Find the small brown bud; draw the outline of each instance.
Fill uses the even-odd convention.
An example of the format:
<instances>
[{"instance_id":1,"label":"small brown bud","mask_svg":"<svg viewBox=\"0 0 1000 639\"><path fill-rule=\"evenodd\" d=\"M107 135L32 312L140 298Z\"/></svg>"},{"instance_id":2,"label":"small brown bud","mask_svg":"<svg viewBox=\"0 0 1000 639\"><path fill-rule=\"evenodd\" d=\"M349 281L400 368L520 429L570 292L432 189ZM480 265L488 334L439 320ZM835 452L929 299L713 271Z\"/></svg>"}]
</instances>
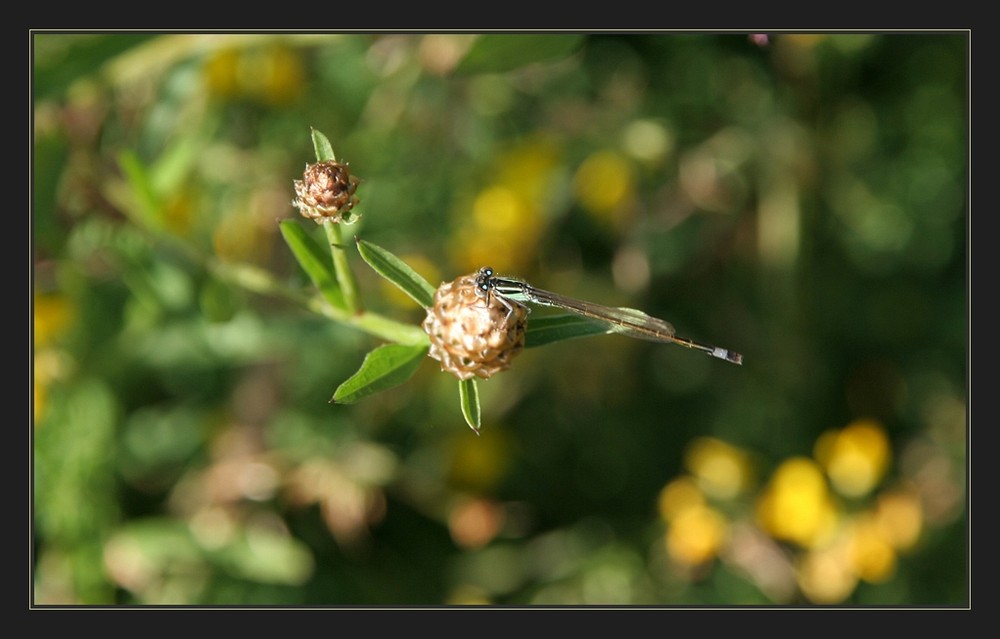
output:
<instances>
[{"instance_id":1,"label":"small brown bud","mask_svg":"<svg viewBox=\"0 0 1000 639\"><path fill-rule=\"evenodd\" d=\"M433 307L429 309L422 325L431 342L429 355L440 362L442 370L449 372L462 380L477 376L484 379L509 368L513 359L524 347L528 308L515 302L506 303L494 294L477 290L475 273L442 284L435 293Z\"/></svg>"},{"instance_id":2,"label":"small brown bud","mask_svg":"<svg viewBox=\"0 0 1000 639\"><path fill-rule=\"evenodd\" d=\"M293 202L303 216L320 223L328 219L335 223L349 219L349 212L359 201L355 194L360 180L349 172L348 165L330 160L307 165L302 180L293 180L297 197Z\"/></svg>"}]
</instances>

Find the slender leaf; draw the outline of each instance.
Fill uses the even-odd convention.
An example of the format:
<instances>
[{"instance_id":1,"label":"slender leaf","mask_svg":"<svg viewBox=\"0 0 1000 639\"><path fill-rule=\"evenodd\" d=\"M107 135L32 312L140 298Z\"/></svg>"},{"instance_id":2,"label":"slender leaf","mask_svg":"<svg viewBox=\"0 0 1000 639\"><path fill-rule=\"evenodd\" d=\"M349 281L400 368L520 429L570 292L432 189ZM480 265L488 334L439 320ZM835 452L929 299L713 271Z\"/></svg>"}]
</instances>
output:
<instances>
[{"instance_id":1,"label":"slender leaf","mask_svg":"<svg viewBox=\"0 0 1000 639\"><path fill-rule=\"evenodd\" d=\"M328 161L326 160L337 161L331 145L327 137L322 133L315 129L311 129L311 136L316 156L318 162Z\"/></svg>"},{"instance_id":2,"label":"slender leaf","mask_svg":"<svg viewBox=\"0 0 1000 639\"><path fill-rule=\"evenodd\" d=\"M385 249L364 240L356 239L359 252L364 260L378 273L391 282L424 308L430 308L433 304L433 297L436 289L406 263Z\"/></svg>"},{"instance_id":3,"label":"slender leaf","mask_svg":"<svg viewBox=\"0 0 1000 639\"><path fill-rule=\"evenodd\" d=\"M338 403L353 403L365 397L403 383L411 377L428 351L425 345L386 344L375 349L367 354L359 370L336 389L332 401Z\"/></svg>"},{"instance_id":4,"label":"slender leaf","mask_svg":"<svg viewBox=\"0 0 1000 639\"><path fill-rule=\"evenodd\" d=\"M551 315L529 316L525 339L525 347L536 347L564 340L610 333L611 330L607 324L574 314Z\"/></svg>"},{"instance_id":5,"label":"slender leaf","mask_svg":"<svg viewBox=\"0 0 1000 639\"><path fill-rule=\"evenodd\" d=\"M283 220L279 226L284 238L300 265L330 304L336 308L345 309L345 298L338 285L329 258L319 244L307 234L305 230L294 220Z\"/></svg>"},{"instance_id":6,"label":"slender leaf","mask_svg":"<svg viewBox=\"0 0 1000 639\"><path fill-rule=\"evenodd\" d=\"M460 380L459 385L461 407L463 415L467 423L474 431L478 436L481 425L481 415L477 382L474 377L464 380Z\"/></svg>"}]
</instances>

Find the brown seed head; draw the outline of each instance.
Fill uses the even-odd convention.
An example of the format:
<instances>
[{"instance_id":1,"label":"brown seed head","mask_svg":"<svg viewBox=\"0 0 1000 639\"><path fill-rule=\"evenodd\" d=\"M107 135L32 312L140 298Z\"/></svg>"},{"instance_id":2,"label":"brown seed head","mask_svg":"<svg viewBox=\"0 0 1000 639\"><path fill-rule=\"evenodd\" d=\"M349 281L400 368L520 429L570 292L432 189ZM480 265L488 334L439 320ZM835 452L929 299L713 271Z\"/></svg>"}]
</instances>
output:
<instances>
[{"instance_id":1,"label":"brown seed head","mask_svg":"<svg viewBox=\"0 0 1000 639\"><path fill-rule=\"evenodd\" d=\"M442 369L463 380L476 376L484 379L509 368L513 359L524 347L528 308L511 301L511 309L493 294L484 297L476 288L476 274L470 274L442 284L435 293L433 307L429 309L422 325L431 342L429 355L440 362Z\"/></svg>"},{"instance_id":2,"label":"brown seed head","mask_svg":"<svg viewBox=\"0 0 1000 639\"><path fill-rule=\"evenodd\" d=\"M295 180L294 185L297 197L293 202L303 216L320 223L328 219L336 223L344 219L359 201L355 194L360 180L349 172L348 165L330 160L307 165L302 180Z\"/></svg>"}]
</instances>

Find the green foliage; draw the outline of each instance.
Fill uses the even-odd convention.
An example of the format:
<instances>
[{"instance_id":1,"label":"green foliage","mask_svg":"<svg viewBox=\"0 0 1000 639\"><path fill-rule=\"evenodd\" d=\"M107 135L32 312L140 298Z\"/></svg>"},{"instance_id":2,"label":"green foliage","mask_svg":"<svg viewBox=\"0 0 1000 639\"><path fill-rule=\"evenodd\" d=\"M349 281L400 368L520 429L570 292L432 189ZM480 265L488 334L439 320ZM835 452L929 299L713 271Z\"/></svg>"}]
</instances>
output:
<instances>
[{"instance_id":1,"label":"green foliage","mask_svg":"<svg viewBox=\"0 0 1000 639\"><path fill-rule=\"evenodd\" d=\"M481 411L479 399L478 385L475 378L468 379L459 381L460 402L463 416L470 427L478 434L481 427Z\"/></svg>"},{"instance_id":2,"label":"green foliage","mask_svg":"<svg viewBox=\"0 0 1000 639\"><path fill-rule=\"evenodd\" d=\"M377 392L397 386L410 378L427 353L427 346L387 344L378 347L367 354L359 371L336 389L332 401L339 403L352 403Z\"/></svg>"},{"instance_id":3,"label":"green foliage","mask_svg":"<svg viewBox=\"0 0 1000 639\"><path fill-rule=\"evenodd\" d=\"M746 34L655 33L33 34L33 600L34 604L243 605L787 605L960 606L967 603L967 256L967 36L960 33L772 34L764 45ZM599 322L538 307L529 315L524 352L501 375L458 382L426 357L430 340L421 327L438 283L487 265L547 289L668 319L680 333L745 353L741 368L690 350L624 338ZM350 226L300 219L292 203L304 163L339 158L362 180ZM788 464L818 476L815 500L782 501L776 472ZM811 513L828 515L827 544L806 544L801 528ZM871 436L837 458L842 433L860 422ZM912 539L900 522L920 522Z\"/></svg>"},{"instance_id":4,"label":"green foliage","mask_svg":"<svg viewBox=\"0 0 1000 639\"><path fill-rule=\"evenodd\" d=\"M432 306L435 288L403 261L386 250L370 242L356 238L358 251L364 260L380 275L395 285L412 299L423 307L428 308Z\"/></svg>"},{"instance_id":5,"label":"green foliage","mask_svg":"<svg viewBox=\"0 0 1000 639\"><path fill-rule=\"evenodd\" d=\"M310 236L306 232L299 223L293 220L284 220L279 224L282 235L299 264L313 283L331 305L336 308L345 309L344 297L337 283L329 255L325 253L320 245Z\"/></svg>"}]
</instances>

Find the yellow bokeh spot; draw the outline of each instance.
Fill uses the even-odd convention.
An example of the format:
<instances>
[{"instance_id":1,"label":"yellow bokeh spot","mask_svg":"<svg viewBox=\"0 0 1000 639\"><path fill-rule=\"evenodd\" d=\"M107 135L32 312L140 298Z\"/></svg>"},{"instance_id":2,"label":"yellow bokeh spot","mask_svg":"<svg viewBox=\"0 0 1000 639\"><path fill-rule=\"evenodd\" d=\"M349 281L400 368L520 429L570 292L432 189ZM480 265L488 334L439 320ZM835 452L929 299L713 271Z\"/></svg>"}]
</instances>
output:
<instances>
[{"instance_id":1,"label":"yellow bokeh spot","mask_svg":"<svg viewBox=\"0 0 1000 639\"><path fill-rule=\"evenodd\" d=\"M714 558L725 541L728 531L727 521L721 513L705 505L693 505L676 514L671 522L666 538L667 550L672 559L685 565L693 566L702 564Z\"/></svg>"},{"instance_id":2,"label":"yellow bokeh spot","mask_svg":"<svg viewBox=\"0 0 1000 639\"><path fill-rule=\"evenodd\" d=\"M852 570L861 579L870 583L880 583L886 581L893 574L896 563L896 552L883 536L875 523L866 517L854 524L850 531L848 547L848 556Z\"/></svg>"},{"instance_id":3,"label":"yellow bokeh spot","mask_svg":"<svg viewBox=\"0 0 1000 639\"><path fill-rule=\"evenodd\" d=\"M470 272L488 264L501 272L518 272L528 265L533 258L538 240L542 231L542 221L538 207L526 199L517 191L507 186L493 185L486 188L475 197L472 204L472 213L467 222L454 236L454 259L463 268Z\"/></svg>"},{"instance_id":4,"label":"yellow bokeh spot","mask_svg":"<svg viewBox=\"0 0 1000 639\"><path fill-rule=\"evenodd\" d=\"M561 160L561 149L555 141L539 135L529 137L503 153L499 156L495 176L495 183L510 188L526 201L537 207L543 207L551 195L551 191Z\"/></svg>"},{"instance_id":5,"label":"yellow bokeh spot","mask_svg":"<svg viewBox=\"0 0 1000 639\"><path fill-rule=\"evenodd\" d=\"M697 506L705 505L705 499L697 483L692 477L684 476L675 479L668 483L660 492L657 505L660 516L667 521L671 521L680 513Z\"/></svg>"},{"instance_id":6,"label":"yellow bokeh spot","mask_svg":"<svg viewBox=\"0 0 1000 639\"><path fill-rule=\"evenodd\" d=\"M746 487L749 481L750 467L748 456L738 448L715 438L702 437L693 441L685 453L685 464L698 480L701 487L711 496L721 499L730 499L741 493Z\"/></svg>"},{"instance_id":7,"label":"yellow bokeh spot","mask_svg":"<svg viewBox=\"0 0 1000 639\"><path fill-rule=\"evenodd\" d=\"M33 392L33 414L35 426L42 421L44 414L48 389L47 386L47 380L40 378L37 372L34 377Z\"/></svg>"},{"instance_id":8,"label":"yellow bokeh spot","mask_svg":"<svg viewBox=\"0 0 1000 639\"><path fill-rule=\"evenodd\" d=\"M256 50L228 49L219 51L206 60L204 67L204 78L210 94L224 98L248 97L271 105L281 105L293 102L301 95L305 87L306 73L300 53L286 46L276 45Z\"/></svg>"},{"instance_id":9,"label":"yellow bokeh spot","mask_svg":"<svg viewBox=\"0 0 1000 639\"><path fill-rule=\"evenodd\" d=\"M448 470L448 483L460 489L480 493L487 493L496 487L505 474L509 464L511 451L511 442L497 429L483 430L478 437L468 437L466 433L462 433L453 440L452 453Z\"/></svg>"},{"instance_id":10,"label":"yellow bokeh spot","mask_svg":"<svg viewBox=\"0 0 1000 639\"><path fill-rule=\"evenodd\" d=\"M236 49L219 50L206 60L204 67L204 76L208 91L212 94L220 97L229 98L238 94L240 89L238 78L238 71L240 54Z\"/></svg>"},{"instance_id":11,"label":"yellow bokeh spot","mask_svg":"<svg viewBox=\"0 0 1000 639\"><path fill-rule=\"evenodd\" d=\"M164 223L167 229L178 235L184 236L188 234L192 228L195 216L196 203L194 195L185 189L168 198L164 205L162 213Z\"/></svg>"},{"instance_id":12,"label":"yellow bokeh spot","mask_svg":"<svg viewBox=\"0 0 1000 639\"><path fill-rule=\"evenodd\" d=\"M830 496L821 470L815 462L807 458L797 457L785 461L776 470L768 486L759 498L757 505L757 518L761 526L775 538L796 543L804 547L816 546L832 534L836 526L838 515Z\"/></svg>"},{"instance_id":13,"label":"yellow bokeh spot","mask_svg":"<svg viewBox=\"0 0 1000 639\"><path fill-rule=\"evenodd\" d=\"M902 550L907 550L913 547L919 538L923 527L923 510L919 497L912 492L899 490L885 493L879 496L874 512L874 522L878 527L881 535L895 548Z\"/></svg>"},{"instance_id":14,"label":"yellow bokeh spot","mask_svg":"<svg viewBox=\"0 0 1000 639\"><path fill-rule=\"evenodd\" d=\"M72 304L63 296L59 294L36 294L34 298L33 329L34 327L33 342L36 349L50 345L58 336L62 334L70 324L75 314Z\"/></svg>"},{"instance_id":15,"label":"yellow bokeh spot","mask_svg":"<svg viewBox=\"0 0 1000 639\"><path fill-rule=\"evenodd\" d=\"M798 561L796 574L799 586L805 596L813 603L829 605L841 603L851 594L857 585L857 578L844 558L842 548L834 547L826 549L808 552Z\"/></svg>"},{"instance_id":16,"label":"yellow bokeh spot","mask_svg":"<svg viewBox=\"0 0 1000 639\"><path fill-rule=\"evenodd\" d=\"M815 457L825 469L834 488L843 495L851 497L865 496L875 488L884 476L890 462L891 452L888 437L879 423L872 420L856 420L840 431L828 431L819 438L815 447Z\"/></svg>"},{"instance_id":17,"label":"yellow bokeh spot","mask_svg":"<svg viewBox=\"0 0 1000 639\"><path fill-rule=\"evenodd\" d=\"M502 186L493 186L485 189L476 197L473 203L473 215L476 226L487 233L510 233L528 222L531 215L525 202L516 192L509 188Z\"/></svg>"},{"instance_id":18,"label":"yellow bokeh spot","mask_svg":"<svg viewBox=\"0 0 1000 639\"><path fill-rule=\"evenodd\" d=\"M284 46L271 46L243 57L239 77L249 93L265 103L275 105L282 105L291 103L298 99L304 88L306 75L303 63L298 52Z\"/></svg>"},{"instance_id":19,"label":"yellow bokeh spot","mask_svg":"<svg viewBox=\"0 0 1000 639\"><path fill-rule=\"evenodd\" d=\"M218 257L225 262L240 263L263 264L269 259L271 252L270 237L268 231L260 226L252 215L241 212L235 212L224 217L214 229L212 235L213 246Z\"/></svg>"},{"instance_id":20,"label":"yellow bokeh spot","mask_svg":"<svg viewBox=\"0 0 1000 639\"><path fill-rule=\"evenodd\" d=\"M573 182L574 193L585 210L606 221L616 221L616 215L632 197L635 179L631 165L624 157L614 151L599 151L588 157L577 170Z\"/></svg>"}]
</instances>

